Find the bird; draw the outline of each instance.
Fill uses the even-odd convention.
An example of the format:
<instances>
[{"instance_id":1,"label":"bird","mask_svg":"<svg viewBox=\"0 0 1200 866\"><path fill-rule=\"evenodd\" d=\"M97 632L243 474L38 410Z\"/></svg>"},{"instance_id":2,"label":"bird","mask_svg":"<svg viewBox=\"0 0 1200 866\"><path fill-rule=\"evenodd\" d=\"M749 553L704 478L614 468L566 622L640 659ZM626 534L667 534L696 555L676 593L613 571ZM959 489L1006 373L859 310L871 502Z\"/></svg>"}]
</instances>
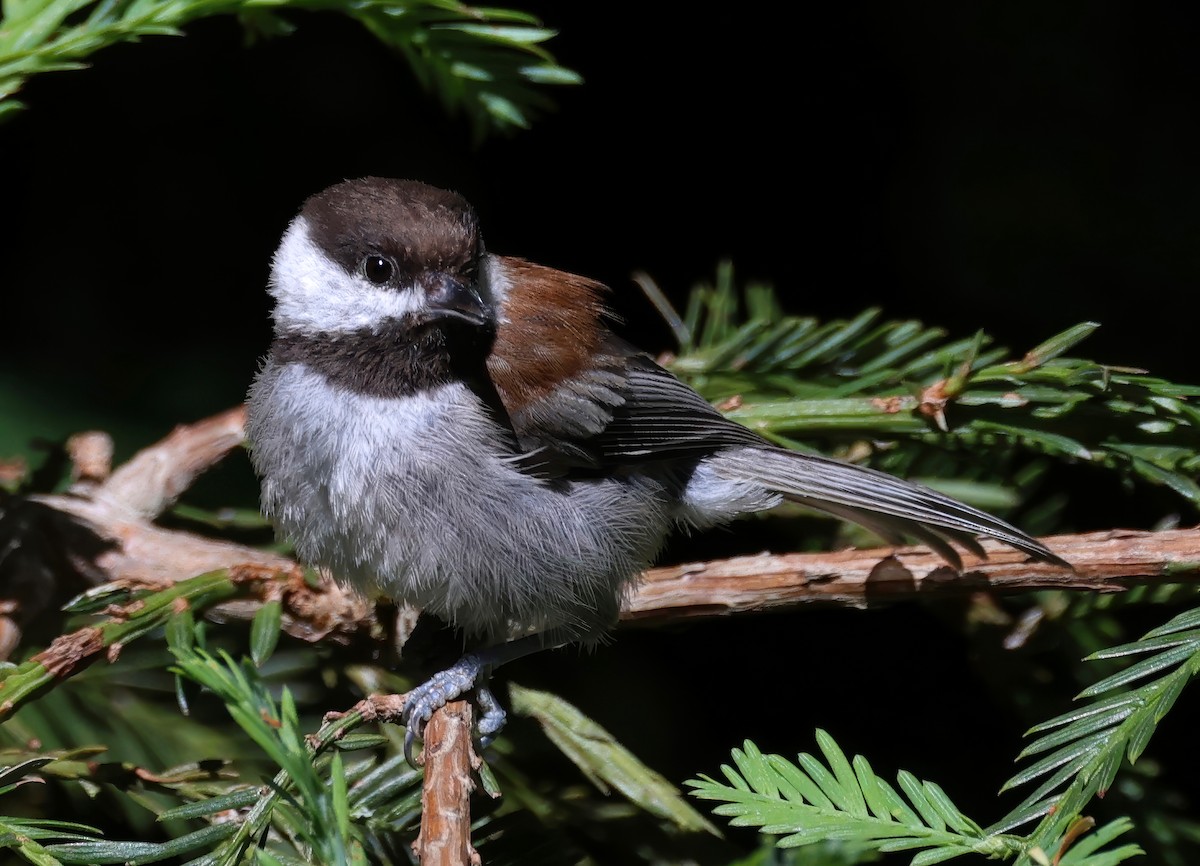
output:
<instances>
[{"instance_id":1,"label":"bird","mask_svg":"<svg viewBox=\"0 0 1200 866\"><path fill-rule=\"evenodd\" d=\"M486 250L477 212L462 195L418 180L366 177L341 181L309 197L287 227L271 262L272 340L248 391L246 432L252 464L260 480L262 510L302 562L327 570L340 582L367 596L415 606L461 631L476 647L408 693L401 716L408 760L434 711L471 692L481 711L476 730L486 743L503 727L506 713L487 685L495 667L545 647L593 646L607 638L627 595L673 533L707 529L792 501L862 525L892 545L916 538L959 569L962 559L952 542L983 558L978 536L994 538L1040 561L1071 567L1042 543L999 518L923 486L863 466L783 448L726 417L683 381L617 334L605 286L595 280Z\"/></svg>"}]
</instances>

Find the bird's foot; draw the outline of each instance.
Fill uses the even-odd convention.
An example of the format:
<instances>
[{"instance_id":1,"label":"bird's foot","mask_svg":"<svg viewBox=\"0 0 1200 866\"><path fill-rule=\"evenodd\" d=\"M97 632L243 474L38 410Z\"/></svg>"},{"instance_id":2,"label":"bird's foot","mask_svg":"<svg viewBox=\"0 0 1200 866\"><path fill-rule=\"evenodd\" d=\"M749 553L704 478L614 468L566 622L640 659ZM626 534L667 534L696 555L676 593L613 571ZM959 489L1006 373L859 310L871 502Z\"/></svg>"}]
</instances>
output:
<instances>
[{"instance_id":1,"label":"bird's foot","mask_svg":"<svg viewBox=\"0 0 1200 866\"><path fill-rule=\"evenodd\" d=\"M423 738L425 727L437 710L471 690L475 690L477 704L481 713L477 725L483 747L488 745L502 728L506 720L506 713L487 686L491 664L477 653L469 653L449 668L436 674L427 681L408 692L400 720L405 725L404 754L410 766L416 767L414 748L416 740Z\"/></svg>"}]
</instances>

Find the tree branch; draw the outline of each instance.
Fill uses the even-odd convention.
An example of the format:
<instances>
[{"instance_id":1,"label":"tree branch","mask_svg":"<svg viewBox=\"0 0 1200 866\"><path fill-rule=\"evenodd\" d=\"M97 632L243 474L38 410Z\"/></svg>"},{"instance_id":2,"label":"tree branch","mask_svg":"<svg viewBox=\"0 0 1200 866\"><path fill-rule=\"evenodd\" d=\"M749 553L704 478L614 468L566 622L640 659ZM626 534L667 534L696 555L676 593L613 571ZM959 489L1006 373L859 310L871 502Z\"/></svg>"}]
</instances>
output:
<instances>
[{"instance_id":1,"label":"tree branch","mask_svg":"<svg viewBox=\"0 0 1200 866\"><path fill-rule=\"evenodd\" d=\"M425 728L420 759L424 769L420 831L411 848L422 866L477 866L482 861L470 841L470 797L475 788L473 775L482 763L473 748L473 713L469 701L451 701L435 711ZM356 713L362 722L403 724L403 710L408 695L372 694L365 698L347 713L333 712L325 716L326 724Z\"/></svg>"},{"instance_id":2,"label":"tree branch","mask_svg":"<svg viewBox=\"0 0 1200 866\"><path fill-rule=\"evenodd\" d=\"M923 547L855 549L824 553L768 554L650 569L640 588L624 607L622 619L632 622L714 616L817 604L848 607L862 607L914 598L965 596L976 592L1013 593L1049 588L1113 593L1148 583L1184 583L1200 579L1200 535L1195 528L1154 532L1116 529L1082 534L1053 536L1040 540L1075 567L1073 571L1027 559L1023 554L997 543L984 542L988 560L969 559L961 574Z\"/></svg>"},{"instance_id":3,"label":"tree branch","mask_svg":"<svg viewBox=\"0 0 1200 866\"><path fill-rule=\"evenodd\" d=\"M971 560L960 574L924 548L915 547L754 556L652 568L623 608L622 621L642 625L681 619L790 608L812 604L861 607L913 598L959 596L981 591L1009 593L1051 588L1114 593L1143 583L1190 582L1200 578L1200 533L1193 529L1153 532L1118 529L1043 539L1051 549L1075 565L1074 572L1026 560L1019 552L995 543L985 543L989 560ZM71 537L63 534L70 556L90 583L118 581L132 585L158 587L211 570L231 567L264 575L296 575L300 567L287 556L231 542L160 527L152 522L201 473L242 443L243 408L239 407L196 424L179 427L161 442L144 449L105 479L95 469L78 472L80 479L67 494L28 497L60 519L86 529L100 543L90 548L71 547ZM374 627L370 604L326 579L319 592L288 606L288 630L310 640ZM220 607L225 616L250 616L256 603L249 601Z\"/></svg>"},{"instance_id":4,"label":"tree branch","mask_svg":"<svg viewBox=\"0 0 1200 866\"><path fill-rule=\"evenodd\" d=\"M240 581L248 575L276 579L278 586L255 599L238 599L214 608L218 617L249 618L266 598L283 598L285 631L307 640L333 639L343 641L374 628L373 604L329 579L311 587L303 578L304 568L287 556L225 540L162 527L154 522L197 478L244 442L244 408L240 406L194 424L179 426L162 440L142 450L110 474L105 457L112 449L108 434L91 432L70 437L67 450L73 464L72 484L63 494L36 494L0 502L0 637L0 657L6 657L17 645L21 629L46 609L54 609L82 586L116 583L139 589L162 589L188 577L229 568Z\"/></svg>"},{"instance_id":5,"label":"tree branch","mask_svg":"<svg viewBox=\"0 0 1200 866\"><path fill-rule=\"evenodd\" d=\"M423 866L477 866L482 861L470 841L470 795L474 789L473 774L480 764L472 745L473 716L470 702L456 701L446 705L433 714L424 732L422 758L425 770L422 793L422 812L421 829L412 849Z\"/></svg>"}]
</instances>

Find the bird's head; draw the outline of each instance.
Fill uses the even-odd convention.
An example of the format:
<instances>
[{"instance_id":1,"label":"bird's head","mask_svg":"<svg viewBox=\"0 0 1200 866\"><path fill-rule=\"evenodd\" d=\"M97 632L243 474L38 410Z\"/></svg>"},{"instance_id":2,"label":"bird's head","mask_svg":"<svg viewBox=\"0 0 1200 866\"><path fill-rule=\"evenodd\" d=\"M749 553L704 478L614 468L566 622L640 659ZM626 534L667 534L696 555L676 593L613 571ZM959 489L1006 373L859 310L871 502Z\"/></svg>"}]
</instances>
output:
<instances>
[{"instance_id":1,"label":"bird's head","mask_svg":"<svg viewBox=\"0 0 1200 866\"><path fill-rule=\"evenodd\" d=\"M485 252L475 211L461 195L414 181L370 177L338 183L309 198L286 232L273 260L270 291L276 302L273 316L277 332L329 337L384 331L467 330L493 332L497 316L488 282Z\"/></svg>"}]
</instances>

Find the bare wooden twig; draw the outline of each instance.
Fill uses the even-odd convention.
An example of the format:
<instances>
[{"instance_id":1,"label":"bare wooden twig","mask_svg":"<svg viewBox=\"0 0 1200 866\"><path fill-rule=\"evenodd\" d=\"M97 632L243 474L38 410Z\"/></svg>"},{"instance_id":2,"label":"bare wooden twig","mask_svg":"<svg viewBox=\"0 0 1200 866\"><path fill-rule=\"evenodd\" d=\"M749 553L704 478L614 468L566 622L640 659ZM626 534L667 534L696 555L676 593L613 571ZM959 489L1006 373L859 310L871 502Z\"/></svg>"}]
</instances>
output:
<instances>
[{"instance_id":1,"label":"bare wooden twig","mask_svg":"<svg viewBox=\"0 0 1200 866\"><path fill-rule=\"evenodd\" d=\"M29 502L48 511L55 519L30 522L28 533L55 532L58 549L67 547L68 558L91 583L120 583L139 588L154 588L218 569L286 578L273 595L285 599L283 629L306 640L332 639L343 640L353 633L374 627L372 603L328 579L316 588L299 579L302 567L286 556L221 539L161 527L154 522L197 478L244 442L244 408L240 406L194 424L179 426L162 440L142 450L110 474L104 457L112 450L105 433L74 435L67 450L76 464L72 475L76 480L66 494L31 495ZM245 618L253 615L261 599L230 601L214 610L216 616ZM85 551L72 551L62 541L70 535L60 531L67 520L86 532L73 534L96 541ZM22 538L8 542L20 546Z\"/></svg>"},{"instance_id":2,"label":"bare wooden twig","mask_svg":"<svg viewBox=\"0 0 1200 866\"><path fill-rule=\"evenodd\" d=\"M985 542L988 560L969 559L960 573L925 548L876 549L797 554L767 554L650 569L639 590L624 607L623 621L650 622L768 610L815 604L849 607L864 607L918 597L949 597L979 592L1010 593L1042 589L1061 589L1116 593L1144 583L1179 583L1200 580L1200 531L1191 528L1156 532L1115 529L1082 534L1053 536L1042 539L1053 551L1074 565L1074 571L1027 559L1022 553L996 543Z\"/></svg>"},{"instance_id":3,"label":"bare wooden twig","mask_svg":"<svg viewBox=\"0 0 1200 866\"><path fill-rule=\"evenodd\" d=\"M104 482L94 498L101 498L151 520L176 501L198 476L244 442L245 407L239 406L191 425L180 425L161 441L139 452Z\"/></svg>"},{"instance_id":4,"label":"bare wooden twig","mask_svg":"<svg viewBox=\"0 0 1200 866\"><path fill-rule=\"evenodd\" d=\"M477 866L482 861L470 841L470 796L474 789L473 774L480 764L472 746L472 707L467 701L455 701L435 712L424 730L423 760L425 771L422 793L422 815L420 832L412 847L422 866Z\"/></svg>"},{"instance_id":5,"label":"bare wooden twig","mask_svg":"<svg viewBox=\"0 0 1200 866\"><path fill-rule=\"evenodd\" d=\"M473 776L481 763L473 748L473 715L471 705L465 701L454 701L436 710L425 728L420 761L424 767L421 826L412 848L419 862L425 866L477 866L482 861L470 841L470 797L475 788ZM358 703L350 712L359 714L364 722L401 723L406 695L372 694ZM344 717L345 713L333 712L325 716L326 723Z\"/></svg>"}]
</instances>

